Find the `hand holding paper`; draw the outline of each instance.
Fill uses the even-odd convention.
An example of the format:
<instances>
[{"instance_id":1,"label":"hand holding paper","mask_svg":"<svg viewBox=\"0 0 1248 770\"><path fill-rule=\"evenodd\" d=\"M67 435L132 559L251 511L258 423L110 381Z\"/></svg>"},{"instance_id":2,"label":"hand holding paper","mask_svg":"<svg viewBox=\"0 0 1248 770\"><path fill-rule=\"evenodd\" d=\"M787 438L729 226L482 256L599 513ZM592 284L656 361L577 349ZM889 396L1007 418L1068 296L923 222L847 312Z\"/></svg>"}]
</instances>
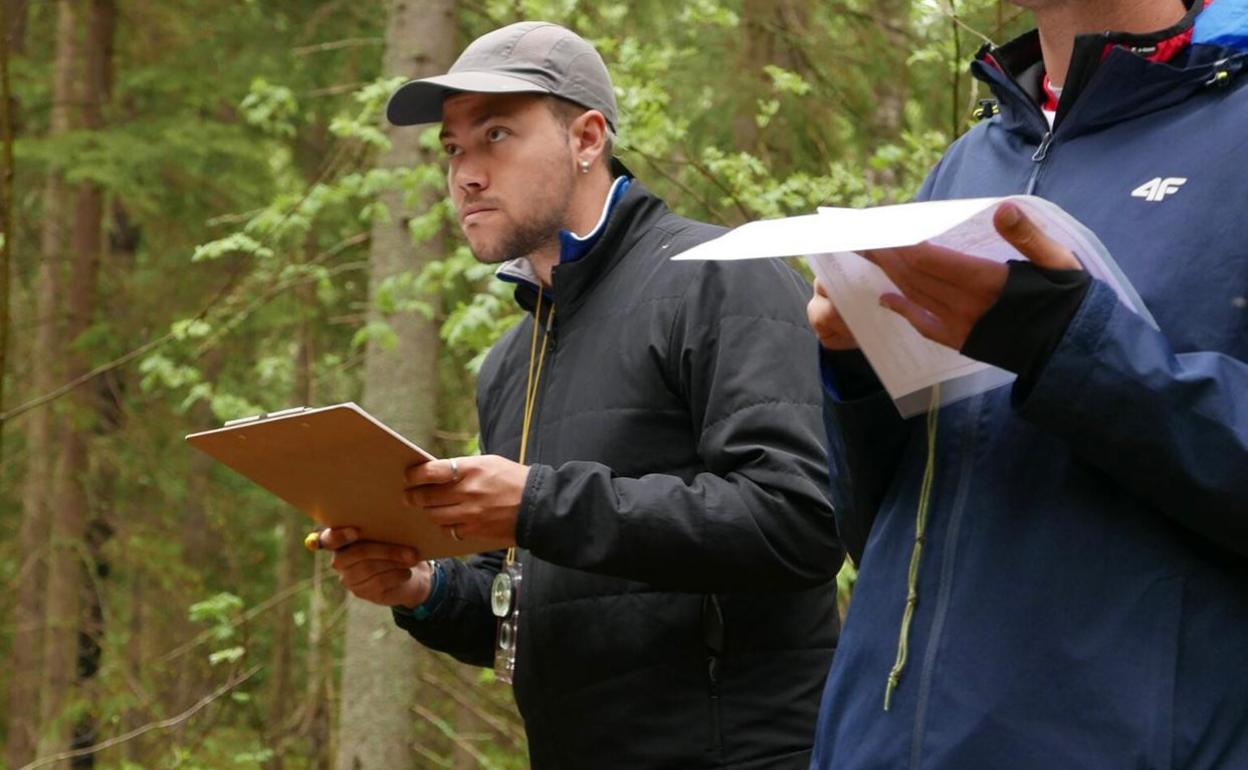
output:
<instances>
[{"instance_id":1,"label":"hand holding paper","mask_svg":"<svg viewBox=\"0 0 1248 770\"><path fill-rule=\"evenodd\" d=\"M713 241L692 248L673 259L728 260L806 255L836 314L832 315L816 295L808 309L819 336L826 337L839 316L848 334L834 333L833 342L841 350L856 341L901 413L907 417L929 408L929 390L939 383L941 405L1012 382L1012 373L962 356L957 351L973 323L991 306L1005 281L1005 262L1024 254L1046 268L1079 264L1095 278L1111 285L1125 305L1153 323L1138 296L1096 236L1052 202L1029 196L1002 198L936 201L863 209L820 209L818 214L748 223ZM994 211L1005 202L1027 215L1021 228L1010 236L1020 247L1000 235L993 223ZM880 297L887 295L894 310L881 306ZM872 262L860 255L875 252ZM1004 222L1007 231L1020 225Z\"/></svg>"},{"instance_id":2,"label":"hand holding paper","mask_svg":"<svg viewBox=\"0 0 1248 770\"><path fill-rule=\"evenodd\" d=\"M808 320L820 343L827 350L839 351L856 350L859 346L848 326L832 302L825 287L816 279L814 283L814 294L807 307Z\"/></svg>"},{"instance_id":3,"label":"hand holding paper","mask_svg":"<svg viewBox=\"0 0 1248 770\"><path fill-rule=\"evenodd\" d=\"M1000 296L1008 271L1004 264L924 242L914 246L866 251L861 255L880 268L901 291L885 293L880 299L882 305L905 318L923 336L954 350L962 349L972 328ZM1007 201L997 206L992 224L1004 240L1038 266L1053 269L1082 269L1071 251L1047 236L1013 203Z\"/></svg>"}]
</instances>

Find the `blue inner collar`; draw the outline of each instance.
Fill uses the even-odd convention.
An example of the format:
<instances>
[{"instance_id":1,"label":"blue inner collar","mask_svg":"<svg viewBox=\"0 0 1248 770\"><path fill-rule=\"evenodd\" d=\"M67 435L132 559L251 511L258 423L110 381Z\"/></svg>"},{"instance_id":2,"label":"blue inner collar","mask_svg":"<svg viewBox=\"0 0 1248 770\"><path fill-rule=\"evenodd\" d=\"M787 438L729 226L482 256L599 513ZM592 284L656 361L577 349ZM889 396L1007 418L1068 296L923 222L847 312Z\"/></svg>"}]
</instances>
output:
<instances>
[{"instance_id":1,"label":"blue inner collar","mask_svg":"<svg viewBox=\"0 0 1248 770\"><path fill-rule=\"evenodd\" d=\"M586 236L579 236L566 229L561 229L559 233L560 251L560 264L577 261L585 256L593 247L605 229L611 213L618 202L627 191L631 180L624 175L615 180L609 192L599 219L592 230Z\"/></svg>"},{"instance_id":2,"label":"blue inner collar","mask_svg":"<svg viewBox=\"0 0 1248 770\"><path fill-rule=\"evenodd\" d=\"M578 261L589 253L605 230L612 211L628 190L632 180L627 176L621 175L615 179L604 204L603 210L598 221L592 230L586 236L579 236L565 229L561 229L558 235L560 246L560 264ZM495 272L496 278L509 283L528 286L536 290L539 282L527 258L522 257L503 262Z\"/></svg>"}]
</instances>

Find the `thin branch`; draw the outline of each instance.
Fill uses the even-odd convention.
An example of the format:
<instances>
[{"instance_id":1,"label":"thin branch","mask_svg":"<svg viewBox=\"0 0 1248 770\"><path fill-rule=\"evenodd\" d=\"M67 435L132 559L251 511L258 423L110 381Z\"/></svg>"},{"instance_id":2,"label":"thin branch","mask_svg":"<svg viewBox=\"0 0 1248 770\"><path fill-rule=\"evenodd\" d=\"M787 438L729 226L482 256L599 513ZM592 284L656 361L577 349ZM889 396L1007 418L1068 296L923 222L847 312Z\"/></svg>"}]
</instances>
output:
<instances>
[{"instance_id":1,"label":"thin branch","mask_svg":"<svg viewBox=\"0 0 1248 770\"><path fill-rule=\"evenodd\" d=\"M28 764L23 766L17 770L34 770L40 767L62 761L90 755L113 747L155 730L162 730L174 727L186 721L213 702L244 683L264 667L256 665L240 677L232 679L224 684L179 715L145 725L118 736L88 747L39 758Z\"/></svg>"},{"instance_id":2,"label":"thin branch","mask_svg":"<svg viewBox=\"0 0 1248 770\"><path fill-rule=\"evenodd\" d=\"M329 96L352 92L358 90L363 86L368 84L364 80L359 82L342 84L306 91L304 96L311 97Z\"/></svg>"},{"instance_id":3,"label":"thin branch","mask_svg":"<svg viewBox=\"0 0 1248 770\"><path fill-rule=\"evenodd\" d=\"M301 56L351 47L355 47L384 44L384 38L378 37L364 37L362 38L350 38L293 48L292 53L297 56Z\"/></svg>"},{"instance_id":4,"label":"thin branch","mask_svg":"<svg viewBox=\"0 0 1248 770\"><path fill-rule=\"evenodd\" d=\"M170 332L158 338L149 341L143 345L66 383L51 391L0 414L0 426L30 410L57 399L106 372L120 367L132 360L164 344L175 336Z\"/></svg>"},{"instance_id":5,"label":"thin branch","mask_svg":"<svg viewBox=\"0 0 1248 770\"><path fill-rule=\"evenodd\" d=\"M503 713L515 718L515 712L506 701L496 696L492 689L479 687L479 683L465 676L457 665L451 662L450 658L442 654L437 654L429 657L455 679L468 688L473 688L483 700Z\"/></svg>"},{"instance_id":6,"label":"thin branch","mask_svg":"<svg viewBox=\"0 0 1248 770\"><path fill-rule=\"evenodd\" d=\"M432 434L436 439L463 442L471 441L477 437L476 432L455 431L440 429L435 429Z\"/></svg>"},{"instance_id":7,"label":"thin branch","mask_svg":"<svg viewBox=\"0 0 1248 770\"><path fill-rule=\"evenodd\" d=\"M416 704L413 708L415 712L428 721L443 734L472 757L479 766L494 770L498 770L498 766L456 731L445 721L420 704Z\"/></svg>"},{"instance_id":8,"label":"thin branch","mask_svg":"<svg viewBox=\"0 0 1248 770\"><path fill-rule=\"evenodd\" d=\"M660 159L643 152L635 148L622 148L642 158L654 171L691 197L703 207L716 223L721 224L725 223L726 219L710 201L676 177L664 169L659 163Z\"/></svg>"},{"instance_id":9,"label":"thin branch","mask_svg":"<svg viewBox=\"0 0 1248 770\"><path fill-rule=\"evenodd\" d=\"M316 578L307 578L280 591L231 620L229 624L231 628L240 627L271 608L284 602L304 589L311 587ZM156 659L153 663L162 664L181 656L197 646L211 639L218 628L204 630L187 642ZM327 573L320 578L325 581L333 573Z\"/></svg>"},{"instance_id":10,"label":"thin branch","mask_svg":"<svg viewBox=\"0 0 1248 770\"><path fill-rule=\"evenodd\" d=\"M983 42L995 47L996 43L984 33L966 23L958 14L953 4L953 0L943 0L936 3L936 7L942 15L946 16L950 20L957 26L960 27L979 39Z\"/></svg>"},{"instance_id":11,"label":"thin branch","mask_svg":"<svg viewBox=\"0 0 1248 770\"><path fill-rule=\"evenodd\" d=\"M501 737L509 741L514 748L519 749L523 744L523 731L509 724L481 708L461 693L427 672L422 672L419 679L451 698L462 707L468 710L478 719L491 728Z\"/></svg>"}]
</instances>

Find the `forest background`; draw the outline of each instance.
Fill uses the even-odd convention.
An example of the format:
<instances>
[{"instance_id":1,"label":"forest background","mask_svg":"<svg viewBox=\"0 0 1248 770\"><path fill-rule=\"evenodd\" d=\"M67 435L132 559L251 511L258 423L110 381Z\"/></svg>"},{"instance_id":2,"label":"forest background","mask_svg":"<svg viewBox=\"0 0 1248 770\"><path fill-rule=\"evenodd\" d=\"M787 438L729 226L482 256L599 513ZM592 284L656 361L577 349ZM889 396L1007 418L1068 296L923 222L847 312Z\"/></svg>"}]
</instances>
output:
<instances>
[{"instance_id":1,"label":"forest background","mask_svg":"<svg viewBox=\"0 0 1248 770\"><path fill-rule=\"evenodd\" d=\"M519 19L547 19L572 27L598 45L614 77L622 121L618 154L645 184L685 215L729 225L831 205L866 205L907 200L948 142L969 127L982 90L966 75L969 58L984 41L1004 42L1029 22L1001 0L635 0L0 0L0 140L0 587L0 768L524 768L524 735L508 689L484 673L422 649L391 625L388 611L346 598L326 562L301 550L307 520L184 445L184 434L261 411L355 400L424 447L445 455L475 451L474 374L485 350L518 316L508 288L468 254L444 198L444 171L434 129L390 130L379 118L386 96L402 79L443 72L469 40ZM849 567L840 576L845 599L854 581Z\"/></svg>"}]
</instances>

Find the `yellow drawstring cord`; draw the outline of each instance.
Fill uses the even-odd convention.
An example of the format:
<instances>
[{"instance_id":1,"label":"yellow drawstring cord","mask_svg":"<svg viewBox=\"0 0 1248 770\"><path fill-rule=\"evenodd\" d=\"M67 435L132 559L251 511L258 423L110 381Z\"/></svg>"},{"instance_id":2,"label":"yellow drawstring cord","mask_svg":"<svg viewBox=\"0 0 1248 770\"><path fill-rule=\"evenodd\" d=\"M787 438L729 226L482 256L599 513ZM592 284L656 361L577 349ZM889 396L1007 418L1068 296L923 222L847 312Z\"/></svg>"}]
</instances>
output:
<instances>
[{"instance_id":1,"label":"yellow drawstring cord","mask_svg":"<svg viewBox=\"0 0 1248 770\"><path fill-rule=\"evenodd\" d=\"M552 303L542 337L540 356L537 352L539 330L543 293L539 286L534 318L528 374L526 383L521 440L518 456L518 461L522 466L525 462L532 418L536 400L536 396L544 361L550 327L553 323L555 310ZM515 562L516 546L508 548L506 559L507 563Z\"/></svg>"},{"instance_id":2,"label":"yellow drawstring cord","mask_svg":"<svg viewBox=\"0 0 1248 770\"><path fill-rule=\"evenodd\" d=\"M937 420L939 409L939 384L932 387L931 403L927 416L927 458L917 508L915 541L910 562L907 583L908 590L900 629L896 659L888 675L883 707L886 712L890 710L892 695L898 685L908 657L908 635L918 598L917 585L922 549L926 534L927 517L935 471Z\"/></svg>"}]
</instances>

